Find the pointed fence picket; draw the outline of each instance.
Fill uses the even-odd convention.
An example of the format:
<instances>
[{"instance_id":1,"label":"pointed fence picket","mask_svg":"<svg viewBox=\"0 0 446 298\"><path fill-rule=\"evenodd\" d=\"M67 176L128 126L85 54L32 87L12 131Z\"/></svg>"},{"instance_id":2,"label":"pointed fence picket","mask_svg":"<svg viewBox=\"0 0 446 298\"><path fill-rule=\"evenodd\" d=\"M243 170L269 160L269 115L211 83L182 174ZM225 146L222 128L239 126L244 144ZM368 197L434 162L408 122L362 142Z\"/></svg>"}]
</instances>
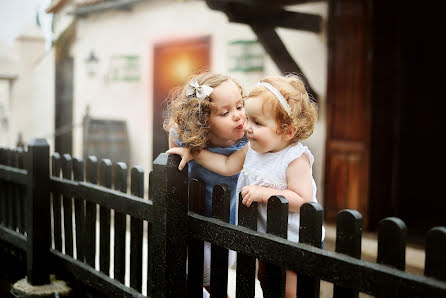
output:
<instances>
[{"instance_id":1,"label":"pointed fence picket","mask_svg":"<svg viewBox=\"0 0 446 298\"><path fill-rule=\"evenodd\" d=\"M84 256L85 256L84 238L85 224L85 200L78 196L74 196L74 206L75 228L76 250L76 259L83 261L85 260ZM83 160L78 158L73 158L73 180L77 182L84 181L84 177Z\"/></svg>"},{"instance_id":2,"label":"pointed fence picket","mask_svg":"<svg viewBox=\"0 0 446 298\"><path fill-rule=\"evenodd\" d=\"M73 204L71 196L63 195L62 198L62 202L63 206L62 210L63 218L63 229L65 254L73 257L73 221L72 217L73 213L72 204ZM63 179L68 180L72 180L72 160L70 154L64 154L62 158L62 175Z\"/></svg>"},{"instance_id":3,"label":"pointed fence picket","mask_svg":"<svg viewBox=\"0 0 446 298\"><path fill-rule=\"evenodd\" d=\"M124 284L125 272L125 259L126 237L126 214L115 210L114 217L114 278L120 282ZM114 172L114 189L123 193L127 193L127 166L124 162L119 162L115 165Z\"/></svg>"},{"instance_id":4,"label":"pointed fence picket","mask_svg":"<svg viewBox=\"0 0 446 298\"><path fill-rule=\"evenodd\" d=\"M202 240L191 238L188 244L188 272L187 281L188 297L199 297L203 292L202 288L203 286L203 269L204 243ZM205 186L203 182L196 179L192 179L189 185L189 210L197 214L204 215L204 206Z\"/></svg>"},{"instance_id":5,"label":"pointed fence picket","mask_svg":"<svg viewBox=\"0 0 446 298\"><path fill-rule=\"evenodd\" d=\"M54 249L58 251L62 252L62 234L61 229L62 231L61 218L61 195L54 190L52 193L52 205L53 233L53 237ZM59 153L55 152L52 156L52 161L51 165L52 171L52 177L60 178L61 168L61 162Z\"/></svg>"},{"instance_id":6,"label":"pointed fence picket","mask_svg":"<svg viewBox=\"0 0 446 298\"><path fill-rule=\"evenodd\" d=\"M362 216L358 211L346 209L341 211L337 216L336 229L336 239L335 252L343 254L359 259L361 258L362 221ZM359 298L359 292L354 289L338 286L335 283L333 291L333 298Z\"/></svg>"},{"instance_id":7,"label":"pointed fence picket","mask_svg":"<svg viewBox=\"0 0 446 298\"><path fill-rule=\"evenodd\" d=\"M237 255L236 286L236 297L255 297L255 282L256 262L256 258L252 256L238 252ZM243 199L240 193L239 195L238 214L238 225L249 229L253 231L257 231L257 216L258 212L257 206L257 202L253 202L249 208L242 203Z\"/></svg>"}]
</instances>

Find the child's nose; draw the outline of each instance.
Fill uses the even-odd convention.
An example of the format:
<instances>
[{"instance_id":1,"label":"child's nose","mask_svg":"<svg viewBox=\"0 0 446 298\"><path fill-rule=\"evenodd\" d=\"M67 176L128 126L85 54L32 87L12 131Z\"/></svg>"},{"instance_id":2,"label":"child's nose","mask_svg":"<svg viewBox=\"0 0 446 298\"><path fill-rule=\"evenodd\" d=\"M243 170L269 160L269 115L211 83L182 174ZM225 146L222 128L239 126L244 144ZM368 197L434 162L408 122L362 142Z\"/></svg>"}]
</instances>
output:
<instances>
[{"instance_id":1,"label":"child's nose","mask_svg":"<svg viewBox=\"0 0 446 298\"><path fill-rule=\"evenodd\" d=\"M235 121L241 120L239 119L243 117L242 116L241 111L236 111L238 112L234 113L234 118L233 116L234 120Z\"/></svg>"}]
</instances>

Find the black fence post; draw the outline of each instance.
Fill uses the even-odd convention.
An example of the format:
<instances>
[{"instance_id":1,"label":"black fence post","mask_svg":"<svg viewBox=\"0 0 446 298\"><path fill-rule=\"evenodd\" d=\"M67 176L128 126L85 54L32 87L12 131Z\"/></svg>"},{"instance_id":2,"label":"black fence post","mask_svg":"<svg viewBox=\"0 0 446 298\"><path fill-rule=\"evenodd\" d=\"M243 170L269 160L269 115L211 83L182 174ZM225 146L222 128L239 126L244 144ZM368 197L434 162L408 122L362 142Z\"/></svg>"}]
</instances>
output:
<instances>
[{"instance_id":1,"label":"black fence post","mask_svg":"<svg viewBox=\"0 0 446 298\"><path fill-rule=\"evenodd\" d=\"M17 200L18 200L17 219L18 226L20 233L24 234L25 228L24 220L25 199L24 197L25 193L25 187L23 186L19 186L18 191L18 196ZM17 147L17 167L21 169L24 169L24 155L23 149L19 147L18 149Z\"/></svg>"},{"instance_id":2,"label":"black fence post","mask_svg":"<svg viewBox=\"0 0 446 298\"><path fill-rule=\"evenodd\" d=\"M64 229L63 229L65 249L65 254L73 257L73 231L72 216L73 212L72 205L73 202L71 197L67 196L62 196L63 212L63 219ZM72 159L70 154L63 154L62 159L62 176L64 179L71 180L72 178Z\"/></svg>"},{"instance_id":3,"label":"black fence post","mask_svg":"<svg viewBox=\"0 0 446 298\"><path fill-rule=\"evenodd\" d=\"M75 211L75 221L76 243L76 250L77 254L76 256L79 261L84 262L84 233L85 229L84 225L85 221L85 201L79 197L75 197L74 203ZM75 181L84 182L84 164L82 158L73 158L73 178Z\"/></svg>"},{"instance_id":4,"label":"black fence post","mask_svg":"<svg viewBox=\"0 0 446 298\"><path fill-rule=\"evenodd\" d=\"M273 196L269 198L267 205L267 222L266 233L281 237L287 239L288 221L288 202L284 196ZM279 266L265 262L265 286L263 290L264 297L270 298L281 297L285 297L286 279L285 269Z\"/></svg>"},{"instance_id":5,"label":"black fence post","mask_svg":"<svg viewBox=\"0 0 446 298\"><path fill-rule=\"evenodd\" d=\"M61 213L61 209L62 203L61 202L62 196L56 192L52 192L52 200L53 222L53 229L54 249L62 253L62 235ZM61 173L61 158L59 153L56 152L52 154L51 161L52 172L51 175L59 178Z\"/></svg>"},{"instance_id":6,"label":"black fence post","mask_svg":"<svg viewBox=\"0 0 446 298\"><path fill-rule=\"evenodd\" d=\"M188 282L187 286L188 292L188 297L198 297L203 295L203 277L204 255L204 241L192 238L190 237L188 247ZM204 182L196 179L192 179L189 184L189 211L202 215L204 215L205 185Z\"/></svg>"},{"instance_id":7,"label":"black fence post","mask_svg":"<svg viewBox=\"0 0 446 298\"><path fill-rule=\"evenodd\" d=\"M154 230L153 225L153 221L149 221L147 227L148 240L147 247L147 269L146 267L147 279L146 283L147 295L149 297L153 297L152 291L153 289L152 284L153 286L153 276L152 278L153 270L153 261L155 257L154 254L155 253L154 249L153 240L154 240L153 233ZM154 173L151 169L148 176L148 199L153 201L154 193Z\"/></svg>"},{"instance_id":8,"label":"black fence post","mask_svg":"<svg viewBox=\"0 0 446 298\"><path fill-rule=\"evenodd\" d=\"M389 217L379 221L378 238L378 244L377 263L385 265L404 271L405 269L405 256L407 232L407 228L405 224L401 219L394 217ZM409 297L401 292L399 283L395 283L391 289L376 289L379 290L374 297Z\"/></svg>"},{"instance_id":9,"label":"black fence post","mask_svg":"<svg viewBox=\"0 0 446 298\"><path fill-rule=\"evenodd\" d=\"M322 232L323 212L323 208L316 202L307 202L300 207L300 219L299 242L302 243L308 244L315 247L321 248L322 242ZM308 276L308 275L297 273L297 297L319 297L320 291L320 280L317 278ZM324 264L313 264L316 266L321 266Z\"/></svg>"},{"instance_id":10,"label":"black fence post","mask_svg":"<svg viewBox=\"0 0 446 298\"><path fill-rule=\"evenodd\" d=\"M446 257L445 253L446 249L446 227L442 226L436 227L429 230L426 237L426 246L425 269L424 274L428 277L432 277L436 278L440 280L446 281Z\"/></svg>"},{"instance_id":11,"label":"black fence post","mask_svg":"<svg viewBox=\"0 0 446 298\"><path fill-rule=\"evenodd\" d=\"M48 284L50 280L49 272L50 268L49 252L51 244L50 231L51 231L50 212L49 175L49 146L45 139L33 139L28 146L29 156L28 170L32 180L30 190L27 197L28 205L25 212L27 234L27 281L32 285L39 285Z\"/></svg>"},{"instance_id":12,"label":"black fence post","mask_svg":"<svg viewBox=\"0 0 446 298\"><path fill-rule=\"evenodd\" d=\"M210 297L220 297L224 298L227 297L228 267L228 260L229 252L226 248L211 244L211 269L210 284L211 288L210 293ZM221 220L228 223L230 219L230 188L225 184L218 184L213 187L212 198L212 217Z\"/></svg>"},{"instance_id":13,"label":"black fence post","mask_svg":"<svg viewBox=\"0 0 446 298\"><path fill-rule=\"evenodd\" d=\"M114 227L115 231L114 246L114 278L124 284L125 278L125 259L126 237L126 215L122 213L115 210ZM124 162L119 162L115 164L114 173L114 188L120 192L127 193L127 166Z\"/></svg>"},{"instance_id":14,"label":"black fence post","mask_svg":"<svg viewBox=\"0 0 446 298\"><path fill-rule=\"evenodd\" d=\"M353 257L359 259L361 258L362 227L362 216L357 210L347 209L339 212L336 219L336 247L335 251L338 253L342 253ZM334 286L333 293L333 298L358 298L360 293L356 290L339 286L335 284Z\"/></svg>"},{"instance_id":15,"label":"black fence post","mask_svg":"<svg viewBox=\"0 0 446 298\"><path fill-rule=\"evenodd\" d=\"M85 207L84 236L84 250L85 262L92 267L95 268L96 241L96 227L97 211L96 204L92 202L86 201ZM95 185L97 184L98 178L97 158L94 156L89 156L86 162L86 181Z\"/></svg>"},{"instance_id":16,"label":"black fence post","mask_svg":"<svg viewBox=\"0 0 446 298\"><path fill-rule=\"evenodd\" d=\"M7 183L6 188L6 195L5 199L6 205L6 220L5 224L8 228L13 229L12 223L12 219L13 215L12 212L12 204L13 199L12 196L13 184L11 183ZM6 158L6 165L8 166L12 166L11 163L11 149L7 149L5 150Z\"/></svg>"},{"instance_id":17,"label":"black fence post","mask_svg":"<svg viewBox=\"0 0 446 298\"><path fill-rule=\"evenodd\" d=\"M99 211L100 211L99 216L100 230L99 234L100 238L99 252L99 264L100 270L107 275L111 274L110 273L110 237L111 215L111 210L106 207L100 206ZM101 162L100 167L99 184L107 188L111 188L112 180L112 162L108 159L102 159Z\"/></svg>"},{"instance_id":18,"label":"black fence post","mask_svg":"<svg viewBox=\"0 0 446 298\"><path fill-rule=\"evenodd\" d=\"M152 200L154 208L153 231L153 263L151 277L152 275L152 297L182 297L187 293L186 284L187 233L188 231L187 217L188 177L188 168L186 167L181 171L177 170L180 161L180 157L176 155L168 155L162 152L156 159L153 164L153 180L150 181L153 194Z\"/></svg>"},{"instance_id":19,"label":"black fence post","mask_svg":"<svg viewBox=\"0 0 446 298\"><path fill-rule=\"evenodd\" d=\"M255 285L256 263L256 258L251 256L245 255L241 253L237 253L236 287L236 298L247 297L255 297ZM257 219L258 209L257 202L254 202L248 207L242 203L243 199L240 192L239 194L238 213L238 225L241 226L246 227L252 230L257 231Z\"/></svg>"},{"instance_id":20,"label":"black fence post","mask_svg":"<svg viewBox=\"0 0 446 298\"><path fill-rule=\"evenodd\" d=\"M143 251L143 220L131 217L130 222L130 248L131 252L130 261L130 286L136 290L141 291L142 287L142 273ZM132 167L130 174L131 176L131 184L130 189L132 195L143 198L144 196L144 172L142 168L138 166Z\"/></svg>"},{"instance_id":21,"label":"black fence post","mask_svg":"<svg viewBox=\"0 0 446 298\"><path fill-rule=\"evenodd\" d=\"M10 225L14 231L18 228L17 222L18 218L17 217L17 212L16 212L18 205L17 206L18 198L18 189L17 185L12 184L10 187L10 195L11 199L10 204ZM10 157L9 164L12 167L17 168L17 152L13 149L11 149L9 159Z\"/></svg>"},{"instance_id":22,"label":"black fence post","mask_svg":"<svg viewBox=\"0 0 446 298\"><path fill-rule=\"evenodd\" d=\"M394 217L389 217L384 219L379 222L378 239L378 246L377 263L387 265L398 269L404 271L405 269L405 254L406 244L407 228L405 224L401 219Z\"/></svg>"}]
</instances>

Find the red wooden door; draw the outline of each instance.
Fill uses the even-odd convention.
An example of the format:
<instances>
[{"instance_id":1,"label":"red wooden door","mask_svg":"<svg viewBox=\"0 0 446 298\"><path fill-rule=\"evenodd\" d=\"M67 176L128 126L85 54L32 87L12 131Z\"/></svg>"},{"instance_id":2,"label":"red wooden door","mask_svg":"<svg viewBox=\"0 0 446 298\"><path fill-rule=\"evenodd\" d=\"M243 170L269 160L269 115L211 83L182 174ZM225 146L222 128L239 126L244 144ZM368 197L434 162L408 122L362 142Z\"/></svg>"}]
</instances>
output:
<instances>
[{"instance_id":1,"label":"red wooden door","mask_svg":"<svg viewBox=\"0 0 446 298\"><path fill-rule=\"evenodd\" d=\"M154 74L153 97L153 160L161 153L168 149L168 141L167 134L163 129L163 115L162 111L163 107L163 103L172 88L182 86L192 74L210 69L210 37L180 40L156 44L154 48Z\"/></svg>"},{"instance_id":2,"label":"red wooden door","mask_svg":"<svg viewBox=\"0 0 446 298\"><path fill-rule=\"evenodd\" d=\"M327 93L327 129L325 183L325 188L324 200L326 221L333 222L337 214L340 210L349 208L358 210L364 216L364 227L367 223L369 176L370 102L370 63L369 59L370 39L368 1L346 0L332 0L329 5L328 40L329 51Z\"/></svg>"}]
</instances>

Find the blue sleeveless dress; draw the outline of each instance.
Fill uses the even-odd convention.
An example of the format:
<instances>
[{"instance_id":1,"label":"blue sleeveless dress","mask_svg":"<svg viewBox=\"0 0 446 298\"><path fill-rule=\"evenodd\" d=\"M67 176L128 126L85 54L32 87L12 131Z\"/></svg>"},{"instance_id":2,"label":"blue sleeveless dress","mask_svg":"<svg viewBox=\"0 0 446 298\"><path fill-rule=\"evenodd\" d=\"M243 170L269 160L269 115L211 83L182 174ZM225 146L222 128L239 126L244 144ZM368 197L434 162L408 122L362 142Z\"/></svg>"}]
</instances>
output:
<instances>
[{"instance_id":1,"label":"blue sleeveless dress","mask_svg":"<svg viewBox=\"0 0 446 298\"><path fill-rule=\"evenodd\" d=\"M230 224L236 224L237 212L238 196L236 192L237 184L239 173L232 176L222 176L203 167L192 160L188 162L189 173L189 179L199 179L205 183L206 192L205 201L205 216L212 217L212 190L215 184L227 184L231 191L230 202ZM229 156L234 152L240 150L248 142L245 136L232 146L228 147L206 147L205 149L209 151ZM177 146L184 147L184 143L179 139L175 130L171 130L171 134Z\"/></svg>"}]
</instances>

